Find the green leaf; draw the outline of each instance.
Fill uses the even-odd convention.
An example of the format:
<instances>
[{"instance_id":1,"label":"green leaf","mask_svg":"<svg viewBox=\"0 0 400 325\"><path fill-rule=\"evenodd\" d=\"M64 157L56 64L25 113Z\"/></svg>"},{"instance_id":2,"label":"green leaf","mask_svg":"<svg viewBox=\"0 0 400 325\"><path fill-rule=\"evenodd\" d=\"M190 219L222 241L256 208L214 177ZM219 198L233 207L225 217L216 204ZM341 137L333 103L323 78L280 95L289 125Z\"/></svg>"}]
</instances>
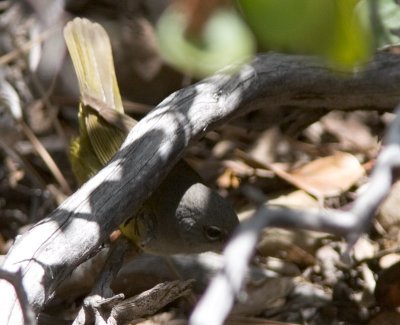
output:
<instances>
[{"instance_id":1,"label":"green leaf","mask_svg":"<svg viewBox=\"0 0 400 325\"><path fill-rule=\"evenodd\" d=\"M204 27L201 36L199 40L188 39L185 34L187 24L185 14L177 9L171 8L164 12L157 25L157 32L159 45L162 56L168 63L180 70L197 77L203 77L213 73L229 64L248 60L254 52L255 48L254 37L237 13L231 10L218 10L213 13Z\"/></svg>"},{"instance_id":2,"label":"green leaf","mask_svg":"<svg viewBox=\"0 0 400 325\"><path fill-rule=\"evenodd\" d=\"M370 30L363 25L360 18L354 8L359 0L237 0L243 13L256 36L264 48L294 53L309 54L316 54L324 56L333 64L340 65L347 69L356 64L367 60L371 54L371 43Z\"/></svg>"}]
</instances>

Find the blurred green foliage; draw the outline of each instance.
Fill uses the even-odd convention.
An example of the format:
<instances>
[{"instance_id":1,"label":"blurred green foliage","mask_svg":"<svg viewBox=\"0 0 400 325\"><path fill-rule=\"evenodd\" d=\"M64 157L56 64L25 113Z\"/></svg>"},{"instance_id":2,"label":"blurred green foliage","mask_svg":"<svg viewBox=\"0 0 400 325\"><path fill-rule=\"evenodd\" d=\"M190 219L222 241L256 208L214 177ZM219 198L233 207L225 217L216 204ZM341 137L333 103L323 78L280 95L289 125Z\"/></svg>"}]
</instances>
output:
<instances>
[{"instance_id":1,"label":"blurred green foliage","mask_svg":"<svg viewBox=\"0 0 400 325\"><path fill-rule=\"evenodd\" d=\"M222 8L215 10L205 25L199 38L191 40L185 33L187 23L185 14L172 6L162 16L157 27L160 49L162 54L167 62L181 70L196 77L204 77L227 65L250 57L255 51L255 39L262 50L272 50L291 53L319 55L327 60L328 64L337 68L350 69L369 60L376 47L400 42L400 5L394 0L236 0L237 10ZM242 20L243 16L247 25Z\"/></svg>"},{"instance_id":2,"label":"blurred green foliage","mask_svg":"<svg viewBox=\"0 0 400 325\"><path fill-rule=\"evenodd\" d=\"M359 0L238 0L239 6L260 43L263 48L294 53L323 55L333 64L346 68L350 68L356 64L367 60L372 52L372 39L370 29L362 23L359 13L354 9Z\"/></svg>"},{"instance_id":3,"label":"blurred green foliage","mask_svg":"<svg viewBox=\"0 0 400 325\"><path fill-rule=\"evenodd\" d=\"M185 13L173 7L165 11L157 24L157 32L160 50L165 60L173 66L195 77L203 77L209 75L231 63L242 62L251 58L255 50L255 43L253 35L241 18L234 10L224 9L219 9L213 12L207 23L203 28L201 37L197 39L190 39L185 35L187 23Z\"/></svg>"}]
</instances>

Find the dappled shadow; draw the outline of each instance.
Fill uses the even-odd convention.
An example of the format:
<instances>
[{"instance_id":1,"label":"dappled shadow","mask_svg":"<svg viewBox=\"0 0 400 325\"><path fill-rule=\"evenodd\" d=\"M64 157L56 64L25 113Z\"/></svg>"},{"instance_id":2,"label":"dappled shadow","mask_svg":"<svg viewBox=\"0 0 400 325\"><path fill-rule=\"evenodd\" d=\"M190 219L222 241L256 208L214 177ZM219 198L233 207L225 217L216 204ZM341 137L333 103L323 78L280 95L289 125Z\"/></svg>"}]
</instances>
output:
<instances>
[{"instance_id":1,"label":"dappled shadow","mask_svg":"<svg viewBox=\"0 0 400 325\"><path fill-rule=\"evenodd\" d=\"M195 86L184 90L184 97L171 95L145 118L131 131L121 149L103 169L79 189L45 219L37 224L17 242L14 248L7 258L6 265L25 265L24 269L25 281L37 281L37 268L42 269L40 281L45 289L45 302L49 298L56 287L79 264L89 258L106 239L111 232L119 226L125 218L133 215L144 201L157 187L181 156L193 133L193 112L190 111L197 93ZM214 199L205 197L201 200L207 212L211 209ZM30 295L37 295L34 289ZM174 108L179 108L179 112Z\"/></svg>"}]
</instances>

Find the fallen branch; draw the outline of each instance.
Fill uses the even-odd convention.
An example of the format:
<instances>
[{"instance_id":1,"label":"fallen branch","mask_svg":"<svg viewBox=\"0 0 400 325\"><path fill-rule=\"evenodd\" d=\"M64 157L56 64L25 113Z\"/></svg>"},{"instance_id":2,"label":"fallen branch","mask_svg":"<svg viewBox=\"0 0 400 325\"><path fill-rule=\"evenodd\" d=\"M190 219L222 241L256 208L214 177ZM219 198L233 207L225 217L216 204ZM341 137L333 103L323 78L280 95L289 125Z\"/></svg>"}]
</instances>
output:
<instances>
[{"instance_id":1,"label":"fallen branch","mask_svg":"<svg viewBox=\"0 0 400 325\"><path fill-rule=\"evenodd\" d=\"M127 216L131 216L151 194L178 160L187 146L210 130L241 114L260 108L268 108L270 118L264 122L266 127L275 123L287 110L320 109L367 109L388 110L400 101L400 57L388 54L381 54L365 68L351 73L332 73L319 61L314 58L276 54L259 55L252 63L244 66L237 73L230 75L221 73L170 95L133 128L120 150L108 165L72 195L51 214L16 241L6 258L4 269L11 271L23 269L23 284L30 303L35 312L40 311L51 297L58 284L71 273L74 268L94 253L99 246L107 237ZM22 324L22 316L15 300L15 294L8 282L0 281L0 299L2 303L1 324Z\"/></svg>"}]
</instances>

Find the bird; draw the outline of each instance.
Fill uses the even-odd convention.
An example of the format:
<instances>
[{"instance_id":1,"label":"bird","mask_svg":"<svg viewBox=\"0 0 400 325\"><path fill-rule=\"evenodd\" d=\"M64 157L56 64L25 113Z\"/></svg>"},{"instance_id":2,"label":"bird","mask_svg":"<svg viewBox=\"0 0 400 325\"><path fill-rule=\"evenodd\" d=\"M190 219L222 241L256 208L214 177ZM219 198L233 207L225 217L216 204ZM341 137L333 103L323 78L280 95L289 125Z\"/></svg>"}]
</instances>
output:
<instances>
[{"instance_id":1,"label":"bird","mask_svg":"<svg viewBox=\"0 0 400 325\"><path fill-rule=\"evenodd\" d=\"M137 246L146 252L159 255L185 254L200 253L206 251L220 251L239 223L237 215L229 202L205 184L197 172L184 160L180 160L138 211L129 216L120 227L122 233ZM78 80L80 92L80 101L78 117L80 135L71 142L70 153L71 166L79 184L83 184L99 170L106 165L118 150L129 132L137 124L136 120L125 114L115 72L110 41L106 31L101 25L84 18L77 17L65 25L64 36Z\"/></svg>"}]
</instances>

